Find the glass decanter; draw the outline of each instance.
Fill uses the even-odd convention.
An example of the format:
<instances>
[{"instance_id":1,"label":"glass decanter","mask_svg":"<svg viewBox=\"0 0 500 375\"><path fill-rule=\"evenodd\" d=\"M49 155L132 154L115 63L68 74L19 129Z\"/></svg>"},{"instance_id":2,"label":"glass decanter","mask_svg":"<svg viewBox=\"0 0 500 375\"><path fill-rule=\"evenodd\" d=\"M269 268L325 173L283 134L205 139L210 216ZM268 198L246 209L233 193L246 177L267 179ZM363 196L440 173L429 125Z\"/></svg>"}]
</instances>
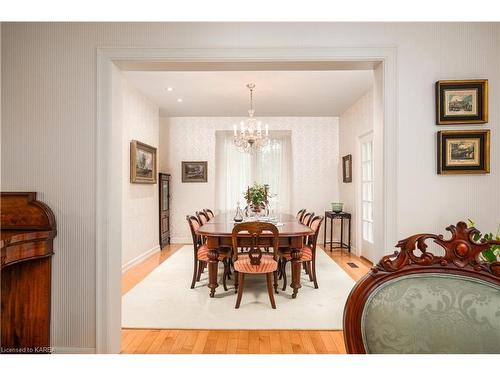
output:
<instances>
[{"instance_id":1,"label":"glass decanter","mask_svg":"<svg viewBox=\"0 0 500 375\"><path fill-rule=\"evenodd\" d=\"M234 218L235 223L236 222L242 222L243 220L243 212L240 207L240 203L238 202L237 201L237 206Z\"/></svg>"}]
</instances>

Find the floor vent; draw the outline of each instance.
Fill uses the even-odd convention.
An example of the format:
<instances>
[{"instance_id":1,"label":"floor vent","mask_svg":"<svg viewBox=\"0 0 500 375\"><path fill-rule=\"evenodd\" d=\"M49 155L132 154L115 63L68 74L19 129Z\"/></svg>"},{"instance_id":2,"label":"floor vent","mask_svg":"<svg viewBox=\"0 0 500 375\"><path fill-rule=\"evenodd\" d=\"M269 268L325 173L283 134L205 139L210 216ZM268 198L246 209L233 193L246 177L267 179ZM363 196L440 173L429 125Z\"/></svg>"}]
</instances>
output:
<instances>
[{"instance_id":1,"label":"floor vent","mask_svg":"<svg viewBox=\"0 0 500 375\"><path fill-rule=\"evenodd\" d=\"M348 265L352 268L359 268L356 264L351 262L347 262L347 266Z\"/></svg>"}]
</instances>

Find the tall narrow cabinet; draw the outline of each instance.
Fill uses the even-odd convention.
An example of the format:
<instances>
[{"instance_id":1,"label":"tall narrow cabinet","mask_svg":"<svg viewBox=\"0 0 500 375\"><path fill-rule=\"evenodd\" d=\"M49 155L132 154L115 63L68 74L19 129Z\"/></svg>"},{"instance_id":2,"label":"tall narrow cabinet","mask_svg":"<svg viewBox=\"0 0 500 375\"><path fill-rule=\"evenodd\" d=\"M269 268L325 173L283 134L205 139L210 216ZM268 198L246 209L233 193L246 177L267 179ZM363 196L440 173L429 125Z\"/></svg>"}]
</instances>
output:
<instances>
[{"instance_id":1,"label":"tall narrow cabinet","mask_svg":"<svg viewBox=\"0 0 500 375\"><path fill-rule=\"evenodd\" d=\"M169 215L170 207L170 174L159 173L159 235L159 239L160 247L162 248L170 243L170 219Z\"/></svg>"}]
</instances>

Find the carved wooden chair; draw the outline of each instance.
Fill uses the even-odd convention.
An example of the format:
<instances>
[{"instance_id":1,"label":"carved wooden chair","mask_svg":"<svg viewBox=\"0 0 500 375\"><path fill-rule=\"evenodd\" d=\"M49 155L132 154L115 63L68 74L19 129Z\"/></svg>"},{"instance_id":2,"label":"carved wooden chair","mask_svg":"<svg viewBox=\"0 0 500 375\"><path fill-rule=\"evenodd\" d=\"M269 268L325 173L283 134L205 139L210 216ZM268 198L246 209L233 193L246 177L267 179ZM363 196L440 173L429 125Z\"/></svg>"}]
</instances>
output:
<instances>
[{"instance_id":1,"label":"carved wooden chair","mask_svg":"<svg viewBox=\"0 0 500 375\"><path fill-rule=\"evenodd\" d=\"M192 236L193 241L194 259L193 277L192 278L191 289L195 288L195 283L201 279L201 275L208 262L208 248L201 235L197 235L197 231L201 225L197 217L188 215L187 214L186 219L188 222ZM231 252L230 249L226 252L220 252L219 259L224 265L223 282L224 291L228 291L226 280L229 274Z\"/></svg>"},{"instance_id":2,"label":"carved wooden chair","mask_svg":"<svg viewBox=\"0 0 500 375\"><path fill-rule=\"evenodd\" d=\"M233 260L236 281L235 288L238 294L235 307L237 310L240 306L244 287L244 279L246 274L265 274L266 276L268 293L272 308L275 309L276 307L272 282L272 277L274 276L275 289L277 289L277 254L279 243L279 232L276 226L270 223L258 222L249 222L235 225L232 232ZM265 253L262 248L270 245L273 247L273 254ZM264 244L261 237L267 237L271 240ZM244 248L249 248L249 252L242 252L238 249Z\"/></svg>"},{"instance_id":3,"label":"carved wooden chair","mask_svg":"<svg viewBox=\"0 0 500 375\"><path fill-rule=\"evenodd\" d=\"M301 250L301 258L298 260L304 264L304 268L309 276L309 278L314 284L315 289L318 289L318 286L316 270L316 249L318 236L324 217L322 216L315 216L311 221L309 226L314 231L314 235L309 236L306 243ZM286 270L286 265L292 258L290 252L280 253L280 275L283 279L283 284L282 291L286 290L287 281Z\"/></svg>"},{"instance_id":4,"label":"carved wooden chair","mask_svg":"<svg viewBox=\"0 0 500 375\"><path fill-rule=\"evenodd\" d=\"M214 218L215 215L214 214L212 210L208 209L205 209L203 210L206 215L207 216L209 220L213 218Z\"/></svg>"},{"instance_id":5,"label":"carved wooden chair","mask_svg":"<svg viewBox=\"0 0 500 375\"><path fill-rule=\"evenodd\" d=\"M478 257L481 252L500 241L474 241L473 237L478 231L474 228L468 228L464 221L446 228L451 233L451 239L444 239L443 235L417 234L400 241L397 245L400 250L383 258L365 277L358 282L349 295L344 312L344 338L348 353L500 353L500 262L484 263ZM444 250L444 255L432 254L427 248L426 240L432 241Z\"/></svg>"},{"instance_id":6,"label":"carved wooden chair","mask_svg":"<svg viewBox=\"0 0 500 375\"><path fill-rule=\"evenodd\" d=\"M306 209L302 209L298 211L296 215L296 217L300 223L302 218L302 217L306 211Z\"/></svg>"},{"instance_id":7,"label":"carved wooden chair","mask_svg":"<svg viewBox=\"0 0 500 375\"><path fill-rule=\"evenodd\" d=\"M197 210L196 215L201 225L203 225L210 220L209 215L204 211L198 211Z\"/></svg>"},{"instance_id":8,"label":"carved wooden chair","mask_svg":"<svg viewBox=\"0 0 500 375\"><path fill-rule=\"evenodd\" d=\"M314 216L314 212L307 212L305 213L304 213L301 220L300 220L302 224L307 225L309 226L311 221L312 220Z\"/></svg>"}]
</instances>

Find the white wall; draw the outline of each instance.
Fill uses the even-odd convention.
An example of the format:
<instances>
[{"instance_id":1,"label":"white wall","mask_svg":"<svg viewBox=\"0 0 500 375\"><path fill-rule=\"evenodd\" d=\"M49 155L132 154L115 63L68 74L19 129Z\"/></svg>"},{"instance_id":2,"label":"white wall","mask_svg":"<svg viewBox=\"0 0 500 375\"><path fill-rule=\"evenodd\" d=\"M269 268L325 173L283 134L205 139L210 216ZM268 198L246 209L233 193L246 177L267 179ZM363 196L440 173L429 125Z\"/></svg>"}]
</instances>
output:
<instances>
[{"instance_id":1,"label":"white wall","mask_svg":"<svg viewBox=\"0 0 500 375\"><path fill-rule=\"evenodd\" d=\"M137 140L159 149L159 107L130 85L125 79L123 83L122 110L123 137L122 180L123 184L122 209L122 266L124 271L148 255L159 250L159 195L158 184L138 184L130 182L130 140Z\"/></svg>"},{"instance_id":2,"label":"white wall","mask_svg":"<svg viewBox=\"0 0 500 375\"><path fill-rule=\"evenodd\" d=\"M494 23L244 23L2 23L2 155L1 164L2 190L33 191L54 210L58 225L53 266L52 345L83 351L95 349L96 283L95 223L96 217L96 116L97 94L96 47L201 48L312 48L354 46L371 47L389 46L397 48L398 119L397 214L397 231L399 238L418 232L442 232L445 226L467 217L475 219L480 229L493 231L500 220L499 170L500 156L499 118L498 103L500 91L500 26ZM434 82L439 79L488 78L490 85L490 124L478 127L491 129L491 173L486 175L437 176L435 169L435 132L449 127L435 127L434 100Z\"/></svg>"},{"instance_id":3,"label":"white wall","mask_svg":"<svg viewBox=\"0 0 500 375\"><path fill-rule=\"evenodd\" d=\"M358 207L359 201L358 192L356 186L360 178L360 172L358 165L361 157L358 145L359 141L359 137L373 130L373 92L372 89L360 98L339 117L339 125L340 163L342 163L342 157L351 154L352 156L352 183L342 183L342 167L339 168L339 183L340 199L344 204L344 211L352 213L351 232L351 242L354 253L359 254L360 248L357 236Z\"/></svg>"},{"instance_id":4,"label":"white wall","mask_svg":"<svg viewBox=\"0 0 500 375\"><path fill-rule=\"evenodd\" d=\"M160 154L160 162L161 170L171 174L171 230L173 243L190 243L191 239L185 216L203 208L215 208L215 130L232 130L233 123L238 123L244 118L228 117L180 117L161 120L160 141L160 149L166 152ZM268 123L271 130L290 130L292 147L292 177L291 200L292 214L303 208L321 214L330 207L330 202L335 201L339 198L337 174L338 166L338 117L262 117L262 121ZM181 162L190 160L208 161L208 183L181 183Z\"/></svg>"}]
</instances>

